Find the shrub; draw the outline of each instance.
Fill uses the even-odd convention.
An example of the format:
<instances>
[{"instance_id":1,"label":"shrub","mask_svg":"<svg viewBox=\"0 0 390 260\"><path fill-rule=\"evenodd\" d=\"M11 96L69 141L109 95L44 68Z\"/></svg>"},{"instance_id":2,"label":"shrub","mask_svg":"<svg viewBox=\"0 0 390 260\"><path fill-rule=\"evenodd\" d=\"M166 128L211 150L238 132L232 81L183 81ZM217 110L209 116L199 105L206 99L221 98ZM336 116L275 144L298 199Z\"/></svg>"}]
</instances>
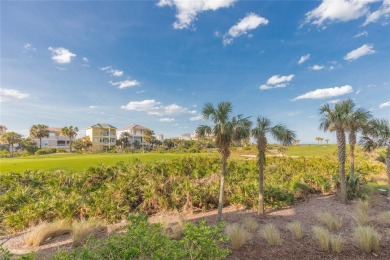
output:
<instances>
[{"instance_id":1,"label":"shrub","mask_svg":"<svg viewBox=\"0 0 390 260\"><path fill-rule=\"evenodd\" d=\"M330 240L330 231L322 227L321 227L316 226L312 228L314 237L316 240L319 247L322 251L327 251L329 250Z\"/></svg>"},{"instance_id":2,"label":"shrub","mask_svg":"<svg viewBox=\"0 0 390 260\"><path fill-rule=\"evenodd\" d=\"M383 212L378 215L378 218L379 222L386 224L390 224L390 211L385 211L387 212Z\"/></svg>"},{"instance_id":3,"label":"shrub","mask_svg":"<svg viewBox=\"0 0 390 260\"><path fill-rule=\"evenodd\" d=\"M331 231L340 229L342 225L342 222L340 218L338 218L331 213L326 211L324 211L316 214L316 218L325 225Z\"/></svg>"},{"instance_id":4,"label":"shrub","mask_svg":"<svg viewBox=\"0 0 390 260\"><path fill-rule=\"evenodd\" d=\"M290 223L289 224L288 222L287 227L293 235L296 240L299 240L303 238L303 229L301 223L302 222L296 221Z\"/></svg>"},{"instance_id":5,"label":"shrub","mask_svg":"<svg viewBox=\"0 0 390 260\"><path fill-rule=\"evenodd\" d=\"M0 245L0 259L3 260L10 260L12 255L10 251L9 250L5 248Z\"/></svg>"},{"instance_id":6,"label":"shrub","mask_svg":"<svg viewBox=\"0 0 390 260\"><path fill-rule=\"evenodd\" d=\"M269 245L274 246L278 245L282 245L282 241L280 233L278 229L272 224L267 224L263 226L259 233L262 238L266 240Z\"/></svg>"},{"instance_id":7,"label":"shrub","mask_svg":"<svg viewBox=\"0 0 390 260\"><path fill-rule=\"evenodd\" d=\"M25 239L25 244L28 246L32 246L34 247L39 246L44 242L49 239L55 238L57 237L71 232L71 226L69 221L65 220L58 220L52 223L48 223L44 222L33 228L31 232L26 234Z\"/></svg>"},{"instance_id":8,"label":"shrub","mask_svg":"<svg viewBox=\"0 0 390 260\"><path fill-rule=\"evenodd\" d=\"M341 248L342 246L343 240L341 236L332 236L330 240L330 241L332 252L336 253L340 253L341 252Z\"/></svg>"},{"instance_id":9,"label":"shrub","mask_svg":"<svg viewBox=\"0 0 390 260\"><path fill-rule=\"evenodd\" d=\"M38 155L42 155L56 153L56 148L45 148L41 149L38 149L35 153L35 155L40 156Z\"/></svg>"},{"instance_id":10,"label":"shrub","mask_svg":"<svg viewBox=\"0 0 390 260\"><path fill-rule=\"evenodd\" d=\"M250 239L251 237L250 233L242 226L236 223L231 224L227 225L225 231L230 240L232 248L234 249L238 249Z\"/></svg>"},{"instance_id":11,"label":"shrub","mask_svg":"<svg viewBox=\"0 0 390 260\"><path fill-rule=\"evenodd\" d=\"M74 222L72 225L72 233L73 245L78 246L84 244L87 240L88 239L92 238L96 238L104 236L107 234L107 227L104 226L101 222L94 220L79 220L81 221Z\"/></svg>"},{"instance_id":12,"label":"shrub","mask_svg":"<svg viewBox=\"0 0 390 260\"><path fill-rule=\"evenodd\" d=\"M252 232L256 231L258 227L258 223L257 222L254 218L250 217L248 217L244 219L243 224L242 224L244 228L250 232Z\"/></svg>"},{"instance_id":13,"label":"shrub","mask_svg":"<svg viewBox=\"0 0 390 260\"><path fill-rule=\"evenodd\" d=\"M374 228L367 226L359 226L354 229L354 235L355 241L357 245L363 252L367 253L374 252L378 252L381 236Z\"/></svg>"}]
</instances>

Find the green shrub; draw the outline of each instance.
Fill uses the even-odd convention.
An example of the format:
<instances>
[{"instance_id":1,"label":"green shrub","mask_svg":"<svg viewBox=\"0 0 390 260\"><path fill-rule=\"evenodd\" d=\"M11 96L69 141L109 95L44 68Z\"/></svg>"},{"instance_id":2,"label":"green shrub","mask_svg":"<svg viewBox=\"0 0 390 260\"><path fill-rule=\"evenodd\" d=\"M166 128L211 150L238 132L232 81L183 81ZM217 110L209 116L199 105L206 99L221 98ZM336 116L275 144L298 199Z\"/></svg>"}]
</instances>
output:
<instances>
[{"instance_id":1,"label":"green shrub","mask_svg":"<svg viewBox=\"0 0 390 260\"><path fill-rule=\"evenodd\" d=\"M42 155L56 153L56 148L45 148L41 149L38 149L35 153L35 155L40 156L38 155Z\"/></svg>"}]
</instances>

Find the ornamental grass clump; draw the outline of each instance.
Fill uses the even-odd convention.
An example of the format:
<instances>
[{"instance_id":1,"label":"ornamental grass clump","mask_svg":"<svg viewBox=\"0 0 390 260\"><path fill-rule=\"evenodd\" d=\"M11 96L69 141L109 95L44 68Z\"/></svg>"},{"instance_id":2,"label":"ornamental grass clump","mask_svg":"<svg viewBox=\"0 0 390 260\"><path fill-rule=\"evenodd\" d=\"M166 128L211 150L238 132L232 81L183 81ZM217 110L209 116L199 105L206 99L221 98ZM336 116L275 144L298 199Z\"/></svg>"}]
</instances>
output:
<instances>
[{"instance_id":1,"label":"ornamental grass clump","mask_svg":"<svg viewBox=\"0 0 390 260\"><path fill-rule=\"evenodd\" d=\"M330 240L331 248L332 252L336 253L340 253L341 252L341 248L342 246L343 240L341 236L332 236Z\"/></svg>"},{"instance_id":2,"label":"ornamental grass clump","mask_svg":"<svg viewBox=\"0 0 390 260\"><path fill-rule=\"evenodd\" d=\"M282 241L280 231L271 223L263 226L261 230L259 231L259 235L264 239L266 240L269 245L274 246L278 246L282 245Z\"/></svg>"},{"instance_id":3,"label":"ornamental grass clump","mask_svg":"<svg viewBox=\"0 0 390 260\"><path fill-rule=\"evenodd\" d=\"M355 213L354 213L353 217L358 225L362 226L366 224L368 221L368 213L370 206L370 202L367 200L363 200L359 199L357 202L356 207Z\"/></svg>"},{"instance_id":4,"label":"ornamental grass clump","mask_svg":"<svg viewBox=\"0 0 390 260\"><path fill-rule=\"evenodd\" d=\"M79 220L81 221L74 222L72 225L72 234L73 244L74 246L78 246L84 244L88 239L93 238L98 238L103 237L107 235L107 227L103 225L100 221L94 220Z\"/></svg>"},{"instance_id":5,"label":"ornamental grass clump","mask_svg":"<svg viewBox=\"0 0 390 260\"><path fill-rule=\"evenodd\" d=\"M72 229L71 226L71 222L67 220L58 220L52 223L43 222L40 224L34 227L31 232L27 233L25 237L25 242L26 246L30 246L34 247L42 245L46 240L52 239L66 234L71 233Z\"/></svg>"},{"instance_id":6,"label":"ornamental grass clump","mask_svg":"<svg viewBox=\"0 0 390 260\"><path fill-rule=\"evenodd\" d=\"M290 230L290 231L296 240L299 240L303 238L303 230L302 225L300 221L293 221L295 222L288 223L287 226L288 230Z\"/></svg>"},{"instance_id":7,"label":"ornamental grass clump","mask_svg":"<svg viewBox=\"0 0 390 260\"><path fill-rule=\"evenodd\" d=\"M318 245L322 251L328 251L329 249L331 237L329 230L322 227L316 226L312 228L314 237L315 238Z\"/></svg>"},{"instance_id":8,"label":"ornamental grass clump","mask_svg":"<svg viewBox=\"0 0 390 260\"><path fill-rule=\"evenodd\" d=\"M354 229L354 238L357 245L363 252L367 253L374 252L378 252L381 236L373 227L367 226L359 226Z\"/></svg>"},{"instance_id":9,"label":"ornamental grass clump","mask_svg":"<svg viewBox=\"0 0 390 260\"><path fill-rule=\"evenodd\" d=\"M255 232L257 229L259 225L258 224L256 220L255 219L251 217L248 217L244 219L243 223L243 227L250 232Z\"/></svg>"},{"instance_id":10,"label":"ornamental grass clump","mask_svg":"<svg viewBox=\"0 0 390 260\"><path fill-rule=\"evenodd\" d=\"M386 224L390 224L390 211L385 211L387 212L383 212L378 215L378 219L380 223Z\"/></svg>"},{"instance_id":11,"label":"ornamental grass clump","mask_svg":"<svg viewBox=\"0 0 390 260\"><path fill-rule=\"evenodd\" d=\"M341 219L335 216L331 213L327 211L323 211L316 214L316 218L322 223L329 229L329 231L339 230L341 228L342 224L342 223Z\"/></svg>"},{"instance_id":12,"label":"ornamental grass clump","mask_svg":"<svg viewBox=\"0 0 390 260\"><path fill-rule=\"evenodd\" d=\"M231 247L234 249L238 249L244 245L247 241L251 239L251 235L243 226L236 223L234 223L226 226L225 231L226 235L228 236L231 243Z\"/></svg>"}]
</instances>

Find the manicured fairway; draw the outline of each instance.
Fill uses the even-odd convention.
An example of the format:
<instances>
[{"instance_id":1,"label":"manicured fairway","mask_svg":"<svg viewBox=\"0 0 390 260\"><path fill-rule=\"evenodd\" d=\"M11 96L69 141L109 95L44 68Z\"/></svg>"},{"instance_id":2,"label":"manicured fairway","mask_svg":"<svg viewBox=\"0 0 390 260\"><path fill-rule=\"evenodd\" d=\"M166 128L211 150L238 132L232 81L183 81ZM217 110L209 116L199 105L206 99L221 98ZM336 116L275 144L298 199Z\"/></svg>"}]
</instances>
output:
<instances>
[{"instance_id":1,"label":"manicured fairway","mask_svg":"<svg viewBox=\"0 0 390 260\"><path fill-rule=\"evenodd\" d=\"M290 156L311 156L320 157L330 155L336 155L337 153L337 145L332 144L326 145L328 144L320 144L316 145L306 145L294 146L290 146L285 154L285 155Z\"/></svg>"},{"instance_id":2,"label":"manicured fairway","mask_svg":"<svg viewBox=\"0 0 390 260\"><path fill-rule=\"evenodd\" d=\"M35 156L20 158L4 158L0 159L0 173L3 173L13 171L20 172L28 169L35 170L35 169L48 170L66 169L72 171L83 171L92 166L98 166L101 162L109 166L121 161L128 162L137 159L144 161L153 161L166 159L169 160L183 156L196 155L200 154L191 154L187 153L183 154L161 153L146 153L144 154L55 154L35 157Z\"/></svg>"}]
</instances>

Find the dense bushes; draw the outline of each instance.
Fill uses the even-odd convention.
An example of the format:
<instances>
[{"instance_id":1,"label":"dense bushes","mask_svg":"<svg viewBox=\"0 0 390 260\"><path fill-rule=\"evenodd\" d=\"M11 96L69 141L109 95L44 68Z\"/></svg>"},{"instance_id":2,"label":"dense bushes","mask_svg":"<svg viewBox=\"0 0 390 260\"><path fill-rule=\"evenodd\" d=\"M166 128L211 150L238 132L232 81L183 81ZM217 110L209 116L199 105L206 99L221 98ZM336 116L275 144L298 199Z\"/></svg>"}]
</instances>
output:
<instances>
[{"instance_id":1,"label":"dense bushes","mask_svg":"<svg viewBox=\"0 0 390 260\"><path fill-rule=\"evenodd\" d=\"M196 156L194 157L184 157L171 161L162 161L145 163L135 160L128 164L120 163L114 166L101 165L97 167L90 167L86 172L48 171L27 171L20 173L13 172L0 175L0 203L1 207L0 224L11 230L19 230L42 220L50 221L59 218L83 218L96 217L103 218L109 222L114 222L126 217L132 212L153 213L162 210L175 210L208 209L216 207L218 203L218 199L220 168L220 158L216 156ZM267 206L275 208L290 205L293 201L298 188L310 193L315 192L329 192L336 184L333 177L338 171L337 159L328 158L308 158L270 157L265 172L265 201ZM233 204L242 205L249 208L257 206L258 192L258 172L255 160L237 160L229 162L226 188L225 192L226 204ZM383 165L363 162L356 167L361 176L365 173L373 173L385 170Z\"/></svg>"}]
</instances>

